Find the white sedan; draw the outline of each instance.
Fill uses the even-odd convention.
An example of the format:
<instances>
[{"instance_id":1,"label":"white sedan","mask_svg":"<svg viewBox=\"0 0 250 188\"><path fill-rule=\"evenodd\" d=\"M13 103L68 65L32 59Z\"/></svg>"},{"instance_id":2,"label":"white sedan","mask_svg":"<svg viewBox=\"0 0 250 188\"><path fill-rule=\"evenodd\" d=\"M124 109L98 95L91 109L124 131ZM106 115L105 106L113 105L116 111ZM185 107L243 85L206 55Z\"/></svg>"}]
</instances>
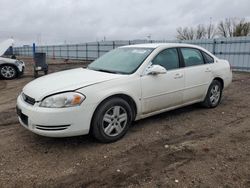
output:
<instances>
[{"instance_id":1,"label":"white sedan","mask_svg":"<svg viewBox=\"0 0 250 188\"><path fill-rule=\"evenodd\" d=\"M9 39L0 43L0 74L0 78L7 79L13 79L20 76L24 73L25 65L23 61L14 59L7 58L1 57L2 56L3 56L5 52L9 49L9 47L13 45L14 41L13 39Z\"/></svg>"},{"instance_id":2,"label":"white sedan","mask_svg":"<svg viewBox=\"0 0 250 188\"><path fill-rule=\"evenodd\" d=\"M215 107L220 103L223 89L227 87L232 81L232 73L228 61L219 59L209 52L201 47L187 44L163 43L157 44L145 44L126 46L118 48L109 52L93 62L86 69L82 68L74 69L51 74L37 79L27 84L23 89L17 100L17 111L20 123L29 130L37 134L52 137L64 137L82 135L90 133L97 139L102 142L110 142L118 140L125 135L132 121L137 120L174 109L195 103L201 103L205 106L211 108Z\"/></svg>"}]
</instances>

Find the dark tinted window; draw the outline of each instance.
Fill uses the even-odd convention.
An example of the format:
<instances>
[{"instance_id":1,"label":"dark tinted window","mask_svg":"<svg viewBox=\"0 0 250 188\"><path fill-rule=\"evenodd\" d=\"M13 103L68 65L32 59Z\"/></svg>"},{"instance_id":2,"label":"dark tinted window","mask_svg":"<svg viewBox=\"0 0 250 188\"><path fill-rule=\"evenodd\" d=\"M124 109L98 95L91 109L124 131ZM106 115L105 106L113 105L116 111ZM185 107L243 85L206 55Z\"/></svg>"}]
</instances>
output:
<instances>
[{"instance_id":1,"label":"dark tinted window","mask_svg":"<svg viewBox=\"0 0 250 188\"><path fill-rule=\"evenodd\" d=\"M182 56L183 54L184 62L186 67L191 66L199 65L204 64L204 61L202 55L199 50L192 48L181 48Z\"/></svg>"},{"instance_id":2,"label":"dark tinted window","mask_svg":"<svg viewBox=\"0 0 250 188\"><path fill-rule=\"evenodd\" d=\"M167 70L169 70L179 68L179 62L177 49L173 48L169 49L167 49L162 51L153 59L152 63L155 64L163 66Z\"/></svg>"},{"instance_id":3,"label":"dark tinted window","mask_svg":"<svg viewBox=\"0 0 250 188\"><path fill-rule=\"evenodd\" d=\"M205 59L206 63L213 63L214 61L213 57L212 57L206 53L204 52L203 51L203 55Z\"/></svg>"}]
</instances>

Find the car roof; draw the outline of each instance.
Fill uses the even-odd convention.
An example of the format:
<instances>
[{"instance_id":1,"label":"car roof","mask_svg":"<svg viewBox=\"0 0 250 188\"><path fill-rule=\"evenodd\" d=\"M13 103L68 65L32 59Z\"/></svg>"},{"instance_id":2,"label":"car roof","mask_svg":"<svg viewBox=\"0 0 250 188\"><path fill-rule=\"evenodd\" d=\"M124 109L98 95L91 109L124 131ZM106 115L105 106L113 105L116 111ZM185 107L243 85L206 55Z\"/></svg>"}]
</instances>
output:
<instances>
[{"instance_id":1,"label":"car roof","mask_svg":"<svg viewBox=\"0 0 250 188\"><path fill-rule=\"evenodd\" d=\"M131 47L138 48L151 48L166 47L166 48L173 47L189 47L200 48L201 50L201 47L194 45L182 43L146 43L142 44L138 44L125 46L119 47L122 48L129 48L127 47L131 48L129 47L133 48Z\"/></svg>"},{"instance_id":2,"label":"car roof","mask_svg":"<svg viewBox=\"0 0 250 188\"><path fill-rule=\"evenodd\" d=\"M160 48L168 48L185 47L194 48L199 49L205 52L211 56L216 59L218 59L217 57L212 54L212 53L205 49L197 45L188 44L184 43L142 43L144 44L139 44L123 46L119 47L120 48L149 48L153 49Z\"/></svg>"}]
</instances>

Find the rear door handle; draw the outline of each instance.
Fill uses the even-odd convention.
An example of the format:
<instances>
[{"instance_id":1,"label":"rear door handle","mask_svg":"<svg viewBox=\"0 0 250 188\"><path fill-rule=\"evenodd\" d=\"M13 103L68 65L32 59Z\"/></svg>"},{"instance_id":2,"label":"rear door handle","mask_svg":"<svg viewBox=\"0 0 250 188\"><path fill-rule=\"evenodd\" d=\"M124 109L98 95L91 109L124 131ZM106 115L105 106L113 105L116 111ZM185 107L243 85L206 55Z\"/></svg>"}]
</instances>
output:
<instances>
[{"instance_id":1,"label":"rear door handle","mask_svg":"<svg viewBox=\"0 0 250 188\"><path fill-rule=\"evenodd\" d=\"M184 77L182 76L184 75L180 73L176 73L178 74L175 74L174 78L177 79Z\"/></svg>"},{"instance_id":2,"label":"rear door handle","mask_svg":"<svg viewBox=\"0 0 250 188\"><path fill-rule=\"evenodd\" d=\"M206 68L205 72L211 72L211 69L210 68Z\"/></svg>"}]
</instances>

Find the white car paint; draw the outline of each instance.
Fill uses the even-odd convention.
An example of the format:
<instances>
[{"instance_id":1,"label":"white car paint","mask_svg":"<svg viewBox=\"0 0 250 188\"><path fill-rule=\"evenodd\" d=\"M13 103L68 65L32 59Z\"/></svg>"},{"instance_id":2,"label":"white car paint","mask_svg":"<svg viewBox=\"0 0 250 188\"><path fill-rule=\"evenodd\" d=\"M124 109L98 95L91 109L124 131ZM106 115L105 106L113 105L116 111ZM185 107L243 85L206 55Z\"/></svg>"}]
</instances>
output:
<instances>
[{"instance_id":1,"label":"white car paint","mask_svg":"<svg viewBox=\"0 0 250 188\"><path fill-rule=\"evenodd\" d=\"M8 48L13 45L14 41L13 39L8 39L0 43L0 68L5 65L11 65L17 68L17 73L20 74L18 75L23 74L25 66L25 63L23 61L9 58L2 57Z\"/></svg>"},{"instance_id":2,"label":"white car paint","mask_svg":"<svg viewBox=\"0 0 250 188\"><path fill-rule=\"evenodd\" d=\"M118 78L125 76L123 75L113 74L109 74L101 72L86 69L80 68L75 68L77 69L68 70L50 74L46 76L41 77L27 84L23 89L23 91L26 95L31 96L37 100L38 101L42 100L45 97L51 94L66 91L70 91L75 90L79 88L86 87L90 85L99 83ZM51 83L57 83L55 84L49 84Z\"/></svg>"},{"instance_id":3,"label":"white car paint","mask_svg":"<svg viewBox=\"0 0 250 188\"><path fill-rule=\"evenodd\" d=\"M24 62L20 60L12 59L8 58L0 57L0 65L6 64L13 65L18 68L19 73L20 72L23 72L23 70L25 67L25 66Z\"/></svg>"},{"instance_id":4,"label":"white car paint","mask_svg":"<svg viewBox=\"0 0 250 188\"><path fill-rule=\"evenodd\" d=\"M57 137L61 137L81 135L89 133L92 117L99 104L104 100L114 95L121 94L126 95L133 99L136 106L136 115L135 120L137 120L156 114L190 104L203 101L206 95L209 86L215 77L223 80L225 89L231 83L232 79L232 74L229 63L225 60L221 60L206 50L197 46L185 44L169 44L160 43L158 44L145 44L126 46L125 48L135 47L140 48L154 48L153 52L149 55L135 72L129 75L115 74L101 72L80 68L56 73L42 77L31 82L24 87L23 93L35 99L36 103L31 105L24 101L22 95L18 95L17 106L28 118L28 124L25 124L19 116L20 123L26 128L35 133L46 136ZM173 47L189 47L199 49L205 52L214 58L214 63L176 69L168 71L164 74L152 75L147 74L147 70L153 58L164 49ZM45 97L56 93L60 93L65 91L76 91L83 94L86 98L80 106L64 108L48 108L40 107L41 102ZM70 125L67 129L55 131L39 130L36 125L54 126L59 125Z\"/></svg>"}]
</instances>

